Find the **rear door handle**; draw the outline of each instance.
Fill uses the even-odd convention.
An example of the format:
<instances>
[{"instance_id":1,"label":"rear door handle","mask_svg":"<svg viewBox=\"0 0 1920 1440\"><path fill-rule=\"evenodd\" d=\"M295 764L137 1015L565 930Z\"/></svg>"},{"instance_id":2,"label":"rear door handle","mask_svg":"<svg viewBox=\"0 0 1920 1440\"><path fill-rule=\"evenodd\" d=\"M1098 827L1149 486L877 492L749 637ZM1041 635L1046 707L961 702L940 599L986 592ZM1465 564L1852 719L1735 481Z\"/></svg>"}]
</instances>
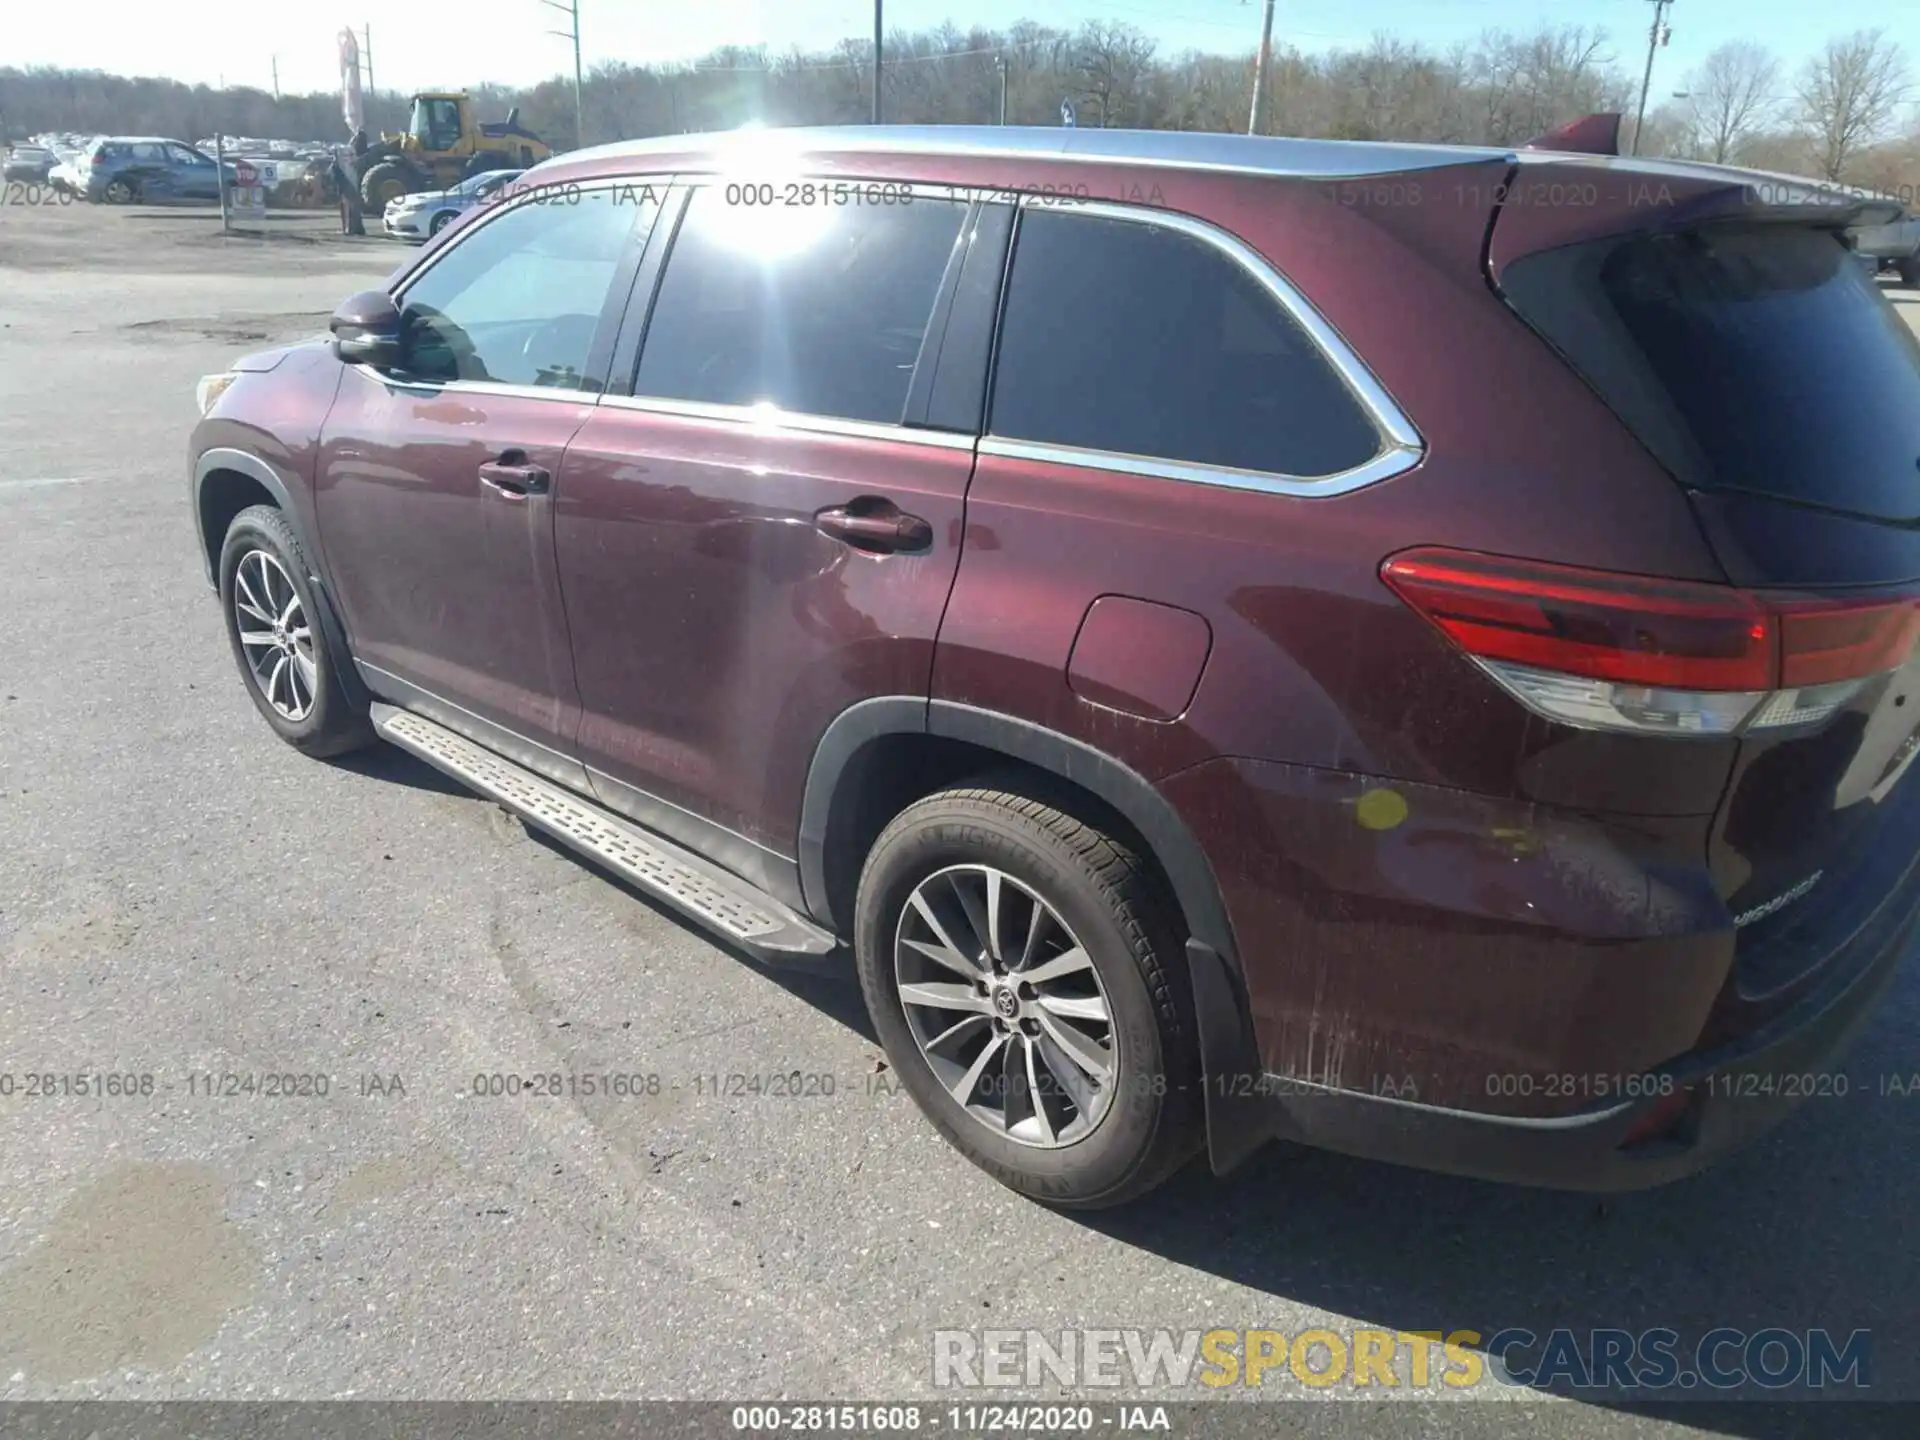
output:
<instances>
[{"instance_id":1,"label":"rear door handle","mask_svg":"<svg viewBox=\"0 0 1920 1440\"><path fill-rule=\"evenodd\" d=\"M889 503L884 508L858 512L848 507L830 507L817 512L815 518L817 527L822 533L860 548L886 552L924 549L932 543L932 527L926 520L900 511Z\"/></svg>"},{"instance_id":2,"label":"rear door handle","mask_svg":"<svg viewBox=\"0 0 1920 1440\"><path fill-rule=\"evenodd\" d=\"M477 470L482 483L503 497L516 499L549 493L551 473L543 467L529 464L524 450L508 449L503 451L498 460L484 463Z\"/></svg>"}]
</instances>

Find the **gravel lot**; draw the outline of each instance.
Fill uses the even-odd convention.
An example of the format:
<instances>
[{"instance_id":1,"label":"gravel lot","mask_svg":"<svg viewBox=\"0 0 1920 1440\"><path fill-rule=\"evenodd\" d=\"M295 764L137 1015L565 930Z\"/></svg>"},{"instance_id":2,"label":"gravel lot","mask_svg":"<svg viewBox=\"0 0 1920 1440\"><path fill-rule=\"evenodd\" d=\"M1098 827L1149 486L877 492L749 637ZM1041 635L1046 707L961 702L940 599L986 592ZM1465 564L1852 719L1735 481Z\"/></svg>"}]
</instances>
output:
<instances>
[{"instance_id":1,"label":"gravel lot","mask_svg":"<svg viewBox=\"0 0 1920 1440\"><path fill-rule=\"evenodd\" d=\"M1484 1185L1275 1147L1223 1183L1195 1170L1123 1215L1072 1219L1015 1199L952 1154L902 1095L874 1092L879 1056L851 982L780 979L758 970L395 751L318 764L277 743L244 698L193 548L182 477L193 380L241 351L317 330L340 295L378 282L403 252L330 234L329 216L270 221L272 237L224 239L204 215L81 207L0 211L0 537L0 971L0 1074L104 1072L155 1076L151 1096L0 1100L0 1398L931 1397L934 1330L1081 1326L1460 1329L1669 1326L1691 1339L1717 1326L1874 1331L1874 1396L1920 1398L1908 1323L1920 1313L1920 1248L1913 1243L1920 1099L1881 1095L1882 1077L1919 1073L1920 975L1910 970L1850 1057L1850 1097L1815 1101L1766 1142L1702 1178L1612 1202ZM1471 1396L1523 1404L1434 1407L1425 1434L1678 1435L1706 1412L1667 1423L1600 1398L1563 1400L1487 1384ZM661 1092L616 1098L477 1098L474 1076L547 1072L657 1074ZM209 1097L188 1088L200 1071L328 1075L325 1098ZM714 1098L695 1077L799 1071L833 1076L832 1098ZM1758 1405L1715 1413L1703 1433L1779 1434ZM1286 1397L1341 1398L1285 1382Z\"/></svg>"}]
</instances>

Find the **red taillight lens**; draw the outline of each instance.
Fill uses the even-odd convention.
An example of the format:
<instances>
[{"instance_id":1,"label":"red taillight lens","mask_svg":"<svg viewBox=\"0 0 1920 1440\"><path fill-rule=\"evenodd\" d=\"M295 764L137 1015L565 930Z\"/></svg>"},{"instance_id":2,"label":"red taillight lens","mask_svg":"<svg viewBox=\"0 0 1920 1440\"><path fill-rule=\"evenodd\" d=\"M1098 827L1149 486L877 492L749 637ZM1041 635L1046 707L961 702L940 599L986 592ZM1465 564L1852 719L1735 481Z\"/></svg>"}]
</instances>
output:
<instances>
[{"instance_id":1,"label":"red taillight lens","mask_svg":"<svg viewBox=\"0 0 1920 1440\"><path fill-rule=\"evenodd\" d=\"M1429 548L1394 555L1382 566L1382 578L1403 599L1472 655L1621 683L1699 690L1760 690L1773 688L1778 622L1754 597L1728 587L1653 579Z\"/></svg>"},{"instance_id":2,"label":"red taillight lens","mask_svg":"<svg viewBox=\"0 0 1920 1440\"><path fill-rule=\"evenodd\" d=\"M1586 728L1706 735L1818 725L1848 703L1866 679L1904 666L1920 637L1920 599L1770 596L1726 586L1636 576L1436 548L1419 548L1390 557L1381 567L1381 578L1397 595L1475 659L1488 674L1524 704L1551 719Z\"/></svg>"},{"instance_id":3,"label":"red taillight lens","mask_svg":"<svg viewBox=\"0 0 1920 1440\"><path fill-rule=\"evenodd\" d=\"M1781 604L1782 634L1781 684L1788 686L1812 685L1866 676L1898 668L1908 659L1920 630L1920 605L1911 599L1888 603L1862 603L1795 601Z\"/></svg>"}]
</instances>

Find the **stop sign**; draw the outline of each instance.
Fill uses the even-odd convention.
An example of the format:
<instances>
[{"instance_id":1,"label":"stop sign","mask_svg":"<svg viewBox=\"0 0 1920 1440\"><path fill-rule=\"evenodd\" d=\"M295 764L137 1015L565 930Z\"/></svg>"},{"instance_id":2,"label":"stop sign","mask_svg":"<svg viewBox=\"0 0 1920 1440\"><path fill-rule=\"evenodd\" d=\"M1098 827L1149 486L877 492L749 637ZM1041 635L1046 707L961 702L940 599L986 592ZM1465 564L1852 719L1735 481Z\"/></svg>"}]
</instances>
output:
<instances>
[{"instance_id":1,"label":"stop sign","mask_svg":"<svg viewBox=\"0 0 1920 1440\"><path fill-rule=\"evenodd\" d=\"M238 186L244 188L251 188L258 183L258 173L254 166L245 160L241 160L234 163L234 183Z\"/></svg>"}]
</instances>

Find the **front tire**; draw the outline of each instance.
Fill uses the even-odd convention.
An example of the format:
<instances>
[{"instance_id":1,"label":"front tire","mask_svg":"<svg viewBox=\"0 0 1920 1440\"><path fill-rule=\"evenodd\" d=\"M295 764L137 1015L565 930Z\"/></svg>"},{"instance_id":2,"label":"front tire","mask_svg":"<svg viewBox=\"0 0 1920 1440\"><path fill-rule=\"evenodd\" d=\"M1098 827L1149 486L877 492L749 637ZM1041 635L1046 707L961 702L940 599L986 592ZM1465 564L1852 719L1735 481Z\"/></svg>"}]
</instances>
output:
<instances>
[{"instance_id":1,"label":"front tire","mask_svg":"<svg viewBox=\"0 0 1920 1440\"><path fill-rule=\"evenodd\" d=\"M1920 288L1920 255L1905 257L1896 263L1897 272L1903 285L1909 288Z\"/></svg>"},{"instance_id":2,"label":"front tire","mask_svg":"<svg viewBox=\"0 0 1920 1440\"><path fill-rule=\"evenodd\" d=\"M898 1077L929 1119L961 1153L1012 1190L1059 1207L1092 1209L1121 1204L1153 1188L1193 1155L1199 1141L1199 1068L1182 950L1183 926L1163 886L1125 842L1039 800L1001 789L965 788L941 791L907 808L883 831L866 860L855 906L855 959L871 1019Z\"/></svg>"},{"instance_id":3,"label":"front tire","mask_svg":"<svg viewBox=\"0 0 1920 1440\"><path fill-rule=\"evenodd\" d=\"M375 165L365 173L361 182L361 197L364 210L381 215L389 202L409 192L410 186L406 172L396 163L384 162Z\"/></svg>"},{"instance_id":4,"label":"front tire","mask_svg":"<svg viewBox=\"0 0 1920 1440\"><path fill-rule=\"evenodd\" d=\"M455 212L449 211L442 211L434 216L429 226L429 236L437 236L455 217Z\"/></svg>"},{"instance_id":5,"label":"front tire","mask_svg":"<svg viewBox=\"0 0 1920 1440\"><path fill-rule=\"evenodd\" d=\"M341 682L340 670L346 662L329 644L310 577L313 573L300 542L280 510L270 506L253 506L236 515L228 530L219 561L219 592L231 649L251 699L277 735L303 753L317 758L335 755L370 744L374 737L365 713L350 700Z\"/></svg>"}]
</instances>

